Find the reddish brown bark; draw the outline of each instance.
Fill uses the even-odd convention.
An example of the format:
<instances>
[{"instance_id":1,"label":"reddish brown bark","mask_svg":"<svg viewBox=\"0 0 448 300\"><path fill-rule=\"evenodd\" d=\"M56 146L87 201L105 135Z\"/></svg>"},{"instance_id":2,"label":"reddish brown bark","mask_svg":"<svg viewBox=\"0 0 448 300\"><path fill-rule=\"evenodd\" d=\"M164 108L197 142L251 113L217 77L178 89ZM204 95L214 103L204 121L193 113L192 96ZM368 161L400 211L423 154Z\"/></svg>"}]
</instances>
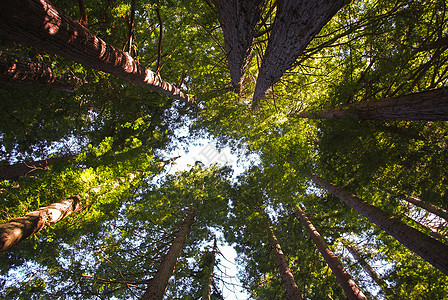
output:
<instances>
[{"instance_id":1,"label":"reddish brown bark","mask_svg":"<svg viewBox=\"0 0 448 300\"><path fill-rule=\"evenodd\" d=\"M78 0L78 4L80 12L80 21L79 21L83 26L88 27L88 23L86 11L85 7L84 2L83 0Z\"/></svg>"},{"instance_id":2,"label":"reddish brown bark","mask_svg":"<svg viewBox=\"0 0 448 300\"><path fill-rule=\"evenodd\" d=\"M179 156L175 157L172 158L158 163L158 167L163 167L173 162L179 158L181 157Z\"/></svg>"},{"instance_id":3,"label":"reddish brown bark","mask_svg":"<svg viewBox=\"0 0 448 300\"><path fill-rule=\"evenodd\" d=\"M29 213L22 217L16 218L6 223L0 224L0 252L4 251L26 238L38 232L51 223L55 223L65 218L71 213L76 212L80 209L80 197L77 195L69 198Z\"/></svg>"},{"instance_id":4,"label":"reddish brown bark","mask_svg":"<svg viewBox=\"0 0 448 300\"><path fill-rule=\"evenodd\" d=\"M306 1L288 0L277 0L277 11L269 41L259 72L254 93L252 106L253 110L257 108L260 100L265 97L267 92L281 77L286 70L292 65L314 37L331 18L344 4L344 0L310 0Z\"/></svg>"},{"instance_id":5,"label":"reddish brown bark","mask_svg":"<svg viewBox=\"0 0 448 300\"><path fill-rule=\"evenodd\" d=\"M188 213L177 234L168 252L163 259L160 266L157 271L155 275L151 280L144 294L141 299L144 300L159 300L163 299L165 293L169 283L171 276L174 274L177 262L181 254L186 240L190 230L194 222L195 212L192 208Z\"/></svg>"},{"instance_id":6,"label":"reddish brown bark","mask_svg":"<svg viewBox=\"0 0 448 300\"><path fill-rule=\"evenodd\" d=\"M58 162L67 161L74 157L74 155L69 155L63 157L57 158L53 158L26 163L22 163L6 166L0 167L0 180L9 180L16 179L20 177L26 176L37 170L48 170L48 165Z\"/></svg>"},{"instance_id":7,"label":"reddish brown bark","mask_svg":"<svg viewBox=\"0 0 448 300\"><path fill-rule=\"evenodd\" d=\"M57 76L50 68L37 63L32 62L15 55L8 55L4 53L0 55L0 81L8 82L16 84L25 85L37 86L70 92L74 92L81 81L81 80L72 75L66 73Z\"/></svg>"},{"instance_id":8,"label":"reddish brown bark","mask_svg":"<svg viewBox=\"0 0 448 300\"><path fill-rule=\"evenodd\" d=\"M303 299L300 291L295 281L292 273L288 265L287 261L279 243L276 237L268 217L262 208L257 205L257 210L262 217L268 230L268 238L274 253L279 271L283 282L285 286L289 299L294 300Z\"/></svg>"},{"instance_id":9,"label":"reddish brown bark","mask_svg":"<svg viewBox=\"0 0 448 300\"><path fill-rule=\"evenodd\" d=\"M202 300L210 300L213 281L213 274L216 256L217 250L217 242L215 237L213 249L211 253L211 258L209 263L207 266L208 271L206 280L203 291Z\"/></svg>"},{"instance_id":10,"label":"reddish brown bark","mask_svg":"<svg viewBox=\"0 0 448 300\"><path fill-rule=\"evenodd\" d=\"M3 0L0 12L0 35L24 44L73 60L91 68L106 72L126 80L179 100L194 103L194 99L184 93L178 88L164 81L159 75L144 67L127 53L116 49L91 33L87 28L60 13L54 6L45 0Z\"/></svg>"},{"instance_id":11,"label":"reddish brown bark","mask_svg":"<svg viewBox=\"0 0 448 300\"><path fill-rule=\"evenodd\" d=\"M252 49L252 45L254 38L255 27L260 19L262 8L264 4L264 0L218 0L216 4L218 8L220 16L220 20L223 32L225 44L225 48L228 62L232 85L236 93L240 93L241 91L244 75L251 57Z\"/></svg>"},{"instance_id":12,"label":"reddish brown bark","mask_svg":"<svg viewBox=\"0 0 448 300\"><path fill-rule=\"evenodd\" d=\"M316 183L336 196L343 202L347 204L387 233L391 235L402 244L447 275L448 275L448 246L437 240L421 232L398 219L394 216L347 192L331 183L317 176L314 175L310 178Z\"/></svg>"},{"instance_id":13,"label":"reddish brown bark","mask_svg":"<svg viewBox=\"0 0 448 300\"><path fill-rule=\"evenodd\" d=\"M291 115L301 118L324 119L333 119L350 118L362 120L406 120L411 121L415 120L438 121L444 121L448 120L448 89L444 88L429 90L402 96L385 98L374 101L368 101L358 102L345 107L315 112L311 112L305 111Z\"/></svg>"},{"instance_id":14,"label":"reddish brown bark","mask_svg":"<svg viewBox=\"0 0 448 300\"><path fill-rule=\"evenodd\" d=\"M409 202L434 214L448 221L448 211L442 208L433 205L429 203L424 202L418 198L416 197L410 196L403 199L408 202Z\"/></svg>"},{"instance_id":15,"label":"reddish brown bark","mask_svg":"<svg viewBox=\"0 0 448 300\"><path fill-rule=\"evenodd\" d=\"M354 281L347 272L333 252L329 249L325 241L321 236L317 230L309 220L301 208L297 205L295 211L298 217L301 221L327 263L344 291L346 296L348 299L359 300L361 299L366 300L366 297Z\"/></svg>"}]
</instances>

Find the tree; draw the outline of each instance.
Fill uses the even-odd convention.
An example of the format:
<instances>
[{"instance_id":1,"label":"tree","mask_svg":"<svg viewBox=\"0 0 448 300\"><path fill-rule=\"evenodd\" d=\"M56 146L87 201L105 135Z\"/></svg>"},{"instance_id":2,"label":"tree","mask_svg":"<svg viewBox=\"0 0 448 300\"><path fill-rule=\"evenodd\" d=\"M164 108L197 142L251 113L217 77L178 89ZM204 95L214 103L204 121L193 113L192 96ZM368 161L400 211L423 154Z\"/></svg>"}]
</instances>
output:
<instances>
[{"instance_id":1,"label":"tree","mask_svg":"<svg viewBox=\"0 0 448 300\"><path fill-rule=\"evenodd\" d=\"M363 293L356 284L350 276L334 254L328 247L325 241L307 217L304 212L297 204L295 211L298 217L315 243L320 252L330 267L333 273L337 279L339 283L343 289L348 299L367 299Z\"/></svg>"},{"instance_id":2,"label":"tree","mask_svg":"<svg viewBox=\"0 0 448 300\"><path fill-rule=\"evenodd\" d=\"M185 94L178 88L164 81L161 77L143 66L135 60L127 53L116 49L91 33L87 28L60 13L54 6L47 2L5 1L1 16L0 35L22 43L39 48L50 53L56 54L83 64L92 68L106 72L126 80L179 100L190 102L194 102L193 98Z\"/></svg>"},{"instance_id":3,"label":"tree","mask_svg":"<svg viewBox=\"0 0 448 300\"><path fill-rule=\"evenodd\" d=\"M423 202L422 200L416 197L412 196L409 196L404 198L404 200L430 212L448 221L448 212L444 209L428 203Z\"/></svg>"},{"instance_id":4,"label":"tree","mask_svg":"<svg viewBox=\"0 0 448 300\"><path fill-rule=\"evenodd\" d=\"M376 101L363 101L352 104L344 108L323 111L312 113L305 111L298 113L294 113L291 115L301 118L314 118L337 119L346 117L358 120L404 120L413 121L417 120L436 121L444 121L448 120L448 91L444 88L440 88L402 96L380 99Z\"/></svg>"},{"instance_id":5,"label":"tree","mask_svg":"<svg viewBox=\"0 0 448 300\"><path fill-rule=\"evenodd\" d=\"M217 241L215 237L212 251L205 257L207 257L207 261L208 263L204 268L206 272L206 278L203 290L202 299L203 300L210 300L211 298L211 294L213 282L214 269L216 260L217 246Z\"/></svg>"},{"instance_id":6,"label":"tree","mask_svg":"<svg viewBox=\"0 0 448 300\"><path fill-rule=\"evenodd\" d=\"M420 256L425 260L444 273L448 275L448 246L438 241L415 229L393 216L347 192L327 181L313 174L312 181L329 191L338 197L342 201L357 211L386 232L391 235L406 247Z\"/></svg>"}]
</instances>

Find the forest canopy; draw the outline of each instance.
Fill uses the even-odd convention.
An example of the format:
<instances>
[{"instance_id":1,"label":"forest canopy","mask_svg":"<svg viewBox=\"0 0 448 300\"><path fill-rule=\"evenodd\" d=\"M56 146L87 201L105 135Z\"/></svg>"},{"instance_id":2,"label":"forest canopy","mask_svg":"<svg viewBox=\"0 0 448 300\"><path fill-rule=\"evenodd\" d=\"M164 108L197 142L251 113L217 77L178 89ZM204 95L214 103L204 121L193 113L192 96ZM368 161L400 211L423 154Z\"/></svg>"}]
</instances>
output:
<instances>
[{"instance_id":1,"label":"forest canopy","mask_svg":"<svg viewBox=\"0 0 448 300\"><path fill-rule=\"evenodd\" d=\"M0 299L234 299L242 297L253 299L443 299L448 297L448 23L446 0L331 1L327 0L90 0L1 0L0 21ZM220 164L217 160L197 161L184 170L169 172L176 163L178 150L205 138L214 141L219 150L231 149L240 164ZM233 267L238 270L238 281L227 275L225 247L237 251Z\"/></svg>"}]
</instances>

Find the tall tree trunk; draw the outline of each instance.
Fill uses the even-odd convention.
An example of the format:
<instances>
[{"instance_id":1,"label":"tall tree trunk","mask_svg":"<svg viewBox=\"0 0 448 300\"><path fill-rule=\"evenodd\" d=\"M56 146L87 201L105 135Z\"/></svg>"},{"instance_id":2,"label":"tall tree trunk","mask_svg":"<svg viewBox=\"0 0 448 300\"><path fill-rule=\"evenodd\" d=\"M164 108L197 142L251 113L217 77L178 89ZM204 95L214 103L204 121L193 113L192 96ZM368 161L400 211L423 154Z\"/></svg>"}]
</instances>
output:
<instances>
[{"instance_id":1,"label":"tall tree trunk","mask_svg":"<svg viewBox=\"0 0 448 300\"><path fill-rule=\"evenodd\" d=\"M132 58L130 54L116 49L91 33L87 28L60 13L54 6L45 0L2 0L0 14L0 35L24 44L38 48L50 53L56 54L75 61L95 69L109 73L118 77L166 95L174 99L194 103L194 99L185 94L178 88L166 82L157 74L146 68Z\"/></svg>"},{"instance_id":2,"label":"tall tree trunk","mask_svg":"<svg viewBox=\"0 0 448 300\"><path fill-rule=\"evenodd\" d=\"M211 251L210 255L210 259L209 264L205 267L207 267L207 276L203 291L202 300L210 300L212 287L213 283L213 274L216 256L217 248L217 242L215 237L212 253Z\"/></svg>"},{"instance_id":3,"label":"tall tree trunk","mask_svg":"<svg viewBox=\"0 0 448 300\"><path fill-rule=\"evenodd\" d=\"M301 221L310 235L317 247L320 252L331 269L337 280L341 286L344 291L347 298L349 299L358 300L362 299L366 300L366 297L354 281L347 272L338 259L334 254L328 247L325 241L313 225L309 220L299 205L296 205L296 209L295 211L298 217Z\"/></svg>"},{"instance_id":4,"label":"tall tree trunk","mask_svg":"<svg viewBox=\"0 0 448 300\"><path fill-rule=\"evenodd\" d=\"M394 299L397 299L397 296L393 289L385 282L383 278L381 278L375 270L368 264L364 258L355 247L354 247L349 244L345 242L344 241L344 245L347 250L351 253L354 258L361 266L366 273L370 275L370 276L378 285L386 296L394 296L393 300Z\"/></svg>"},{"instance_id":5,"label":"tall tree trunk","mask_svg":"<svg viewBox=\"0 0 448 300\"><path fill-rule=\"evenodd\" d=\"M361 101L342 108L338 108L331 110L326 110L315 112L304 111L296 114L291 114L301 118L326 119L340 119L346 117L361 120L399 120L412 121L416 120L437 121L444 121L448 120L448 88L440 88L396 97L384 98L374 101Z\"/></svg>"},{"instance_id":6,"label":"tall tree trunk","mask_svg":"<svg viewBox=\"0 0 448 300\"><path fill-rule=\"evenodd\" d=\"M268 238L275 255L277 266L280 272L281 277L286 289L289 299L294 300L303 299L300 291L295 281L284 254L275 235L274 231L271 225L269 218L265 212L261 207L257 205L257 210L262 217L268 230Z\"/></svg>"},{"instance_id":7,"label":"tall tree trunk","mask_svg":"<svg viewBox=\"0 0 448 300\"><path fill-rule=\"evenodd\" d=\"M37 170L48 170L48 165L51 164L64 161L68 161L74 157L74 155L69 155L63 157L57 158L53 158L26 163L22 163L6 166L0 167L0 180L11 180L16 179L20 177L26 176L33 172Z\"/></svg>"},{"instance_id":8,"label":"tall tree trunk","mask_svg":"<svg viewBox=\"0 0 448 300\"><path fill-rule=\"evenodd\" d=\"M190 209L176 236L168 252L163 259L155 275L151 280L146 290L141 299L144 300L162 300L165 293L172 275L174 274L177 262L181 254L189 232L194 222L195 213L195 209Z\"/></svg>"},{"instance_id":9,"label":"tall tree trunk","mask_svg":"<svg viewBox=\"0 0 448 300\"><path fill-rule=\"evenodd\" d=\"M28 61L15 55L8 55L4 53L0 55L0 81L8 82L16 84L43 87L70 92L74 92L81 81L80 79L67 73L60 75L55 75L51 68L41 65L41 64Z\"/></svg>"},{"instance_id":10,"label":"tall tree trunk","mask_svg":"<svg viewBox=\"0 0 448 300\"><path fill-rule=\"evenodd\" d=\"M254 92L252 108L256 109L260 100L264 97L267 92L281 77L292 65L314 37L331 18L344 4L344 0L310 0L306 1L288 0L278 0L276 16L270 38L260 69Z\"/></svg>"},{"instance_id":11,"label":"tall tree trunk","mask_svg":"<svg viewBox=\"0 0 448 300\"><path fill-rule=\"evenodd\" d=\"M80 208L80 197L76 195L71 197L29 213L22 217L16 218L6 223L0 224L0 252L4 251L26 238L38 232L51 223L55 223L63 219L73 212L77 212Z\"/></svg>"},{"instance_id":12,"label":"tall tree trunk","mask_svg":"<svg viewBox=\"0 0 448 300\"><path fill-rule=\"evenodd\" d=\"M448 276L448 246L437 240L421 232L398 219L394 216L347 192L331 183L315 175L310 178L316 183L336 196L343 202L347 204L387 233L392 236L409 249L417 254L444 273Z\"/></svg>"},{"instance_id":13,"label":"tall tree trunk","mask_svg":"<svg viewBox=\"0 0 448 300\"><path fill-rule=\"evenodd\" d=\"M418 198L413 196L409 196L404 199L406 201L426 210L429 212L434 214L441 218L446 219L444 220L448 221L448 211L442 208L432 205L433 204L423 202L422 200Z\"/></svg>"},{"instance_id":14,"label":"tall tree trunk","mask_svg":"<svg viewBox=\"0 0 448 300\"><path fill-rule=\"evenodd\" d=\"M254 38L255 27L260 19L262 8L264 4L264 0L217 0L217 6L219 11L221 24L224 37L226 54L228 62L232 85L234 89L238 94L241 92L244 75L252 53L252 45Z\"/></svg>"},{"instance_id":15,"label":"tall tree trunk","mask_svg":"<svg viewBox=\"0 0 448 300\"><path fill-rule=\"evenodd\" d=\"M83 26L88 27L88 23L86 11L84 3L84 0L78 0L78 4L80 12L80 19L79 21Z\"/></svg>"}]
</instances>

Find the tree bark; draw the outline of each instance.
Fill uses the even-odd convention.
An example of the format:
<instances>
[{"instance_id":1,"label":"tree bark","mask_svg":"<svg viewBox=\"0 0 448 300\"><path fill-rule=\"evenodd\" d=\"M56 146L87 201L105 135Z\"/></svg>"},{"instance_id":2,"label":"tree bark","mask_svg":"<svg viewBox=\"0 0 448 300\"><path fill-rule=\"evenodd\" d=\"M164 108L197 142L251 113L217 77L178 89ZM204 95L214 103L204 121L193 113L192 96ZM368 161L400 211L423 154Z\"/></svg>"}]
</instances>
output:
<instances>
[{"instance_id":1,"label":"tree bark","mask_svg":"<svg viewBox=\"0 0 448 300\"><path fill-rule=\"evenodd\" d=\"M43 87L70 92L74 92L80 84L81 80L73 75L67 74L56 75L50 68L34 62L28 61L15 55L8 55L4 53L0 55L0 81L8 82L16 84Z\"/></svg>"},{"instance_id":2,"label":"tree bark","mask_svg":"<svg viewBox=\"0 0 448 300\"><path fill-rule=\"evenodd\" d=\"M252 52L252 44L254 39L255 27L260 19L262 8L264 4L264 0L218 0L217 5L219 12L221 25L224 37L226 54L228 62L232 85L236 93L240 94L242 87L245 72L249 63Z\"/></svg>"},{"instance_id":3,"label":"tree bark","mask_svg":"<svg viewBox=\"0 0 448 300\"><path fill-rule=\"evenodd\" d=\"M141 299L144 300L162 300L165 293L169 283L171 276L174 274L177 262L181 254L186 240L189 232L194 222L195 212L192 208L188 213L175 238L168 252L163 259L160 266L157 271L155 275L151 280L146 290Z\"/></svg>"},{"instance_id":4,"label":"tree bark","mask_svg":"<svg viewBox=\"0 0 448 300\"><path fill-rule=\"evenodd\" d=\"M281 277L286 289L289 299L292 300L303 299L300 291L295 281L284 254L275 235L275 234L268 217L262 208L257 205L257 210L262 217L268 230L268 238L275 255L277 266L280 272Z\"/></svg>"},{"instance_id":5,"label":"tree bark","mask_svg":"<svg viewBox=\"0 0 448 300\"><path fill-rule=\"evenodd\" d=\"M416 120L435 121L448 121L448 89L444 88L439 89L429 90L397 97L383 98L376 101L361 101L342 108L338 108L331 110L326 110L315 112L304 111L296 114L291 114L301 118L324 119L333 119L350 118L360 120L395 120L412 121Z\"/></svg>"},{"instance_id":6,"label":"tree bark","mask_svg":"<svg viewBox=\"0 0 448 300\"><path fill-rule=\"evenodd\" d=\"M306 1L288 0L277 0L277 11L269 42L260 68L253 97L252 109L257 109L260 99L264 98L268 90L279 80L286 70L290 68L297 58L303 52L314 37L331 18L344 5L344 0L310 0Z\"/></svg>"},{"instance_id":7,"label":"tree bark","mask_svg":"<svg viewBox=\"0 0 448 300\"><path fill-rule=\"evenodd\" d=\"M340 262L333 252L329 249L325 241L321 236L317 230L309 220L299 205L296 205L296 209L295 211L298 217L301 221L310 235L317 247L320 252L331 269L337 280L344 291L347 298L349 299L358 300L362 299L367 300L366 296L363 293L352 278L350 276Z\"/></svg>"},{"instance_id":8,"label":"tree bark","mask_svg":"<svg viewBox=\"0 0 448 300\"><path fill-rule=\"evenodd\" d=\"M393 300L394 299L398 299L396 294L393 290L378 274L366 261L363 256L359 253L357 249L349 244L348 243L344 243L345 248L351 253L354 258L361 266L366 273L370 275L370 276L378 285L386 296L394 296Z\"/></svg>"},{"instance_id":9,"label":"tree bark","mask_svg":"<svg viewBox=\"0 0 448 300\"><path fill-rule=\"evenodd\" d=\"M54 6L45 0L2 0L0 15L0 35L16 41L75 61L91 68L106 72L126 80L179 100L194 103L194 99L184 93L178 88L166 82L157 74L146 68L132 58L130 54L116 49L91 33L87 28L60 13Z\"/></svg>"},{"instance_id":10,"label":"tree bark","mask_svg":"<svg viewBox=\"0 0 448 300\"><path fill-rule=\"evenodd\" d=\"M310 178L316 183L336 196L343 202L347 204L387 233L392 236L410 250L415 253L447 275L448 275L448 246L437 240L421 232L398 219L394 216L347 192L320 177L314 175Z\"/></svg>"},{"instance_id":11,"label":"tree bark","mask_svg":"<svg viewBox=\"0 0 448 300\"><path fill-rule=\"evenodd\" d=\"M16 218L6 223L0 224L0 252L3 252L24 239L38 232L51 223L55 223L65 218L73 212L77 212L80 208L80 197L76 195L69 198L29 213L22 217Z\"/></svg>"},{"instance_id":12,"label":"tree bark","mask_svg":"<svg viewBox=\"0 0 448 300\"><path fill-rule=\"evenodd\" d=\"M0 180L11 180L16 179L20 177L26 176L33 172L37 170L48 170L48 165L58 162L67 161L73 158L74 154L58 158L51 158L49 159L36 161L28 163L22 163L6 166L0 167Z\"/></svg>"},{"instance_id":13,"label":"tree bark","mask_svg":"<svg viewBox=\"0 0 448 300\"><path fill-rule=\"evenodd\" d=\"M418 198L413 196L409 196L404 199L406 201L426 210L429 212L434 214L441 218L446 219L444 220L448 221L448 211L442 208L432 205L433 204L423 202L422 200Z\"/></svg>"},{"instance_id":14,"label":"tree bark","mask_svg":"<svg viewBox=\"0 0 448 300\"><path fill-rule=\"evenodd\" d=\"M210 300L212 287L213 283L213 274L216 256L217 248L217 243L216 238L215 238L212 252L210 253L211 257L210 263L207 265L208 271L207 276L203 291L202 300Z\"/></svg>"}]
</instances>

